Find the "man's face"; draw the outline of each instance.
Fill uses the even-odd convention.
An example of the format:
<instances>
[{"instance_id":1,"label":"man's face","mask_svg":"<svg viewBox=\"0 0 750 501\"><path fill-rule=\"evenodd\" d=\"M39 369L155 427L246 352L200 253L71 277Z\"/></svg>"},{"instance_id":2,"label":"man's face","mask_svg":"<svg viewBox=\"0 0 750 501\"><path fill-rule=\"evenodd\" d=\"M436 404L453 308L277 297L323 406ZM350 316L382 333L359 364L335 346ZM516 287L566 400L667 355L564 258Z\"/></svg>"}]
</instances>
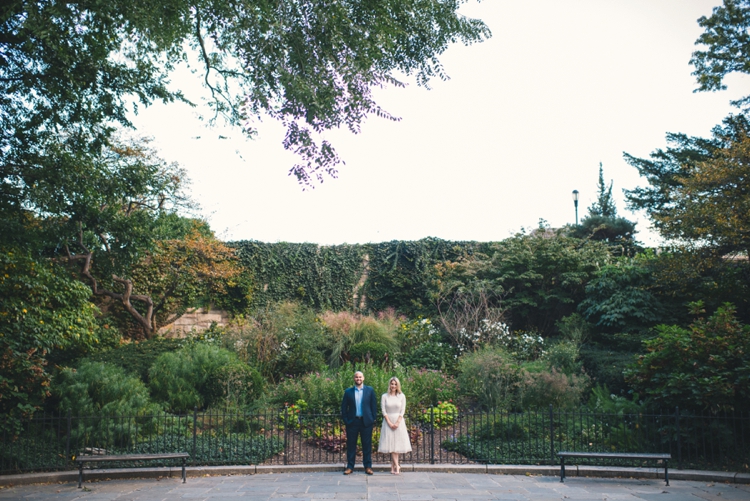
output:
<instances>
[{"instance_id":1,"label":"man's face","mask_svg":"<svg viewBox=\"0 0 750 501\"><path fill-rule=\"evenodd\" d=\"M363 385L364 379L364 375L360 372L358 372L354 374L354 382L355 386L359 387Z\"/></svg>"}]
</instances>

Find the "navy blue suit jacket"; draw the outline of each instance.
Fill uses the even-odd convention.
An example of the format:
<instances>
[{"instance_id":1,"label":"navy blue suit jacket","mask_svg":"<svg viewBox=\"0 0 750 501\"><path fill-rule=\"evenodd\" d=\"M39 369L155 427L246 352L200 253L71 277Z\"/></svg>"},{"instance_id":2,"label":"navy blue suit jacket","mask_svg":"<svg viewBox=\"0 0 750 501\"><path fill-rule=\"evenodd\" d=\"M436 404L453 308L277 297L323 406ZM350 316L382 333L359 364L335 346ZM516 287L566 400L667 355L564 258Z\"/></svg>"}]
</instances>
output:
<instances>
[{"instance_id":1,"label":"navy blue suit jacket","mask_svg":"<svg viewBox=\"0 0 750 501\"><path fill-rule=\"evenodd\" d=\"M365 427L373 426L376 418L377 404L374 389L369 386L363 385L362 405L363 423ZM355 391L353 386L345 390L344 395L342 400L341 413L342 420L348 425L352 423L356 417L356 410Z\"/></svg>"}]
</instances>

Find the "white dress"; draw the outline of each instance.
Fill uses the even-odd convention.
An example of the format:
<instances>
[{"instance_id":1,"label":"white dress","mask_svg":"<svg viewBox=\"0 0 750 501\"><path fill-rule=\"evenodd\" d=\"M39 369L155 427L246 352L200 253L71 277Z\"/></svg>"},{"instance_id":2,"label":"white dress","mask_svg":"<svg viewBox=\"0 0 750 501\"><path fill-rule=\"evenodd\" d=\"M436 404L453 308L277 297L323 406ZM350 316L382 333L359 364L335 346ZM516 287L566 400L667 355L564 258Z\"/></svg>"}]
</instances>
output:
<instances>
[{"instance_id":1,"label":"white dress","mask_svg":"<svg viewBox=\"0 0 750 501\"><path fill-rule=\"evenodd\" d=\"M387 393L382 395L381 400L381 409L383 416L387 415L392 422L396 422L399 417L402 417L396 430L391 429L384 416L381 431L378 452L383 453L406 453L412 450L408 433L403 417L406 409L406 400L403 393L396 395L390 395Z\"/></svg>"}]
</instances>

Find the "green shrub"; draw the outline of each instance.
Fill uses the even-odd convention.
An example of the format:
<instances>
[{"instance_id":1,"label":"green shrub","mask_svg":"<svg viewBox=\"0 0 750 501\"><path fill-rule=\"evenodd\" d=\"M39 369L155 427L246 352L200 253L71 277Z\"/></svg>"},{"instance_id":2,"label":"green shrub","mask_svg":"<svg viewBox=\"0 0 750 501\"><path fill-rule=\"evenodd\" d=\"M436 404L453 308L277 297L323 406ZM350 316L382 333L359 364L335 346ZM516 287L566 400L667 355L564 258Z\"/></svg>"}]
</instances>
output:
<instances>
[{"instance_id":1,"label":"green shrub","mask_svg":"<svg viewBox=\"0 0 750 501\"><path fill-rule=\"evenodd\" d=\"M523 372L521 368L511 355L499 348L486 347L477 351L464 354L459 361L459 373L458 380L461 393L470 398L481 407L486 409L499 408L508 408L517 404L517 396Z\"/></svg>"},{"instance_id":2,"label":"green shrub","mask_svg":"<svg viewBox=\"0 0 750 501\"><path fill-rule=\"evenodd\" d=\"M459 397L458 384L454 377L439 371L424 369L413 370L412 368L404 377L399 376L402 385L402 389L407 397L407 405L414 407L424 408L437 405L441 402L450 401L454 401Z\"/></svg>"},{"instance_id":3,"label":"green shrub","mask_svg":"<svg viewBox=\"0 0 750 501\"><path fill-rule=\"evenodd\" d=\"M194 444L192 436L170 434L166 434L151 438L130 448L127 452L143 454L169 452L191 452L191 459L199 464L212 465L231 464L259 464L284 450L283 438L275 437L265 437L261 435L233 434L222 434L216 435L208 433L196 435ZM159 465L159 462L151 461L150 466ZM164 466L170 465L167 461Z\"/></svg>"},{"instance_id":4,"label":"green shrub","mask_svg":"<svg viewBox=\"0 0 750 501\"><path fill-rule=\"evenodd\" d=\"M156 424L153 418L162 411L161 407L151 401L148 390L141 380L134 376L126 374L123 369L114 365L98 362L85 361L76 369L65 368L56 378L55 393L60 402L60 410L78 416L95 418L76 420L76 427L71 431L74 441L85 441L89 443L105 443L119 445L133 444L137 439L137 433L150 433L154 431ZM118 419L98 419L105 416L118 416Z\"/></svg>"},{"instance_id":5,"label":"green shrub","mask_svg":"<svg viewBox=\"0 0 750 501\"><path fill-rule=\"evenodd\" d=\"M637 354L630 352L615 351L594 346L585 346L581 348L580 357L583 365L586 371L595 383L607 386L614 393L619 394L623 394L629 390L629 387L625 381L624 376L624 371L627 366L632 363Z\"/></svg>"},{"instance_id":6,"label":"green shrub","mask_svg":"<svg viewBox=\"0 0 750 501\"><path fill-rule=\"evenodd\" d=\"M147 340L123 344L115 348L105 351L90 355L87 359L96 362L103 362L116 365L122 368L129 374L137 375L144 383L148 384L149 370L159 356L163 353L177 351L182 345L184 340L164 338L154 338Z\"/></svg>"},{"instance_id":7,"label":"green shrub","mask_svg":"<svg viewBox=\"0 0 750 501\"><path fill-rule=\"evenodd\" d=\"M403 366L444 371L450 373L455 373L457 365L457 358L455 349L450 344L441 342L432 341L428 341L414 348L408 354L403 354L399 357L399 361Z\"/></svg>"},{"instance_id":8,"label":"green shrub","mask_svg":"<svg viewBox=\"0 0 750 501\"><path fill-rule=\"evenodd\" d=\"M622 396L611 393L606 385L597 384L592 389L587 405L593 411L609 414L623 415L624 414L641 414L644 410L644 404L640 399L638 393L633 393L629 399Z\"/></svg>"},{"instance_id":9,"label":"green shrub","mask_svg":"<svg viewBox=\"0 0 750 501\"><path fill-rule=\"evenodd\" d=\"M434 342L439 340L439 332L431 320L420 316L414 320L402 323L399 327L397 333L397 339L399 343L401 351L407 353L418 348L426 343Z\"/></svg>"},{"instance_id":10,"label":"green shrub","mask_svg":"<svg viewBox=\"0 0 750 501\"><path fill-rule=\"evenodd\" d=\"M351 349L357 344L366 343L378 343L386 346L388 353L392 356L398 353L398 342L396 338L397 323L389 316L383 316L379 319L372 317L361 317L349 314L327 314L322 317L323 323L329 328L333 341L332 348L329 358L329 364L333 367L337 367L352 361Z\"/></svg>"},{"instance_id":11,"label":"green shrub","mask_svg":"<svg viewBox=\"0 0 750 501\"><path fill-rule=\"evenodd\" d=\"M264 377L275 382L285 377L295 376L322 369L333 344L324 326L310 309L292 302L271 304L249 317L237 316L220 334L219 341L224 347L236 353L243 362L258 368Z\"/></svg>"},{"instance_id":12,"label":"green shrub","mask_svg":"<svg viewBox=\"0 0 750 501\"><path fill-rule=\"evenodd\" d=\"M138 414L161 412L161 407L151 401L148 390L141 380L132 375L128 375L122 368L108 363L83 361L77 369L67 368L62 370L55 379L54 391L60 402L59 407L62 412L70 411L76 415L86 416L109 415L117 415L130 416Z\"/></svg>"},{"instance_id":13,"label":"green shrub","mask_svg":"<svg viewBox=\"0 0 750 501\"><path fill-rule=\"evenodd\" d=\"M392 355L385 344L377 342L364 342L353 345L349 351L349 355L352 362L359 363L372 363L384 366L389 366L392 361Z\"/></svg>"},{"instance_id":14,"label":"green shrub","mask_svg":"<svg viewBox=\"0 0 750 501\"><path fill-rule=\"evenodd\" d=\"M216 370L214 378L207 383L207 393L211 395L222 395L227 404L233 407L243 407L260 398L263 394L265 386L265 381L257 370L239 360L234 360L228 364L220 367Z\"/></svg>"},{"instance_id":15,"label":"green shrub","mask_svg":"<svg viewBox=\"0 0 750 501\"><path fill-rule=\"evenodd\" d=\"M589 387L590 379L585 374L575 375L568 375L553 368L549 372L531 373L525 372L522 381L522 407L526 409L534 409L545 408L551 405L557 409L573 409L578 407L584 394Z\"/></svg>"},{"instance_id":16,"label":"green shrub","mask_svg":"<svg viewBox=\"0 0 750 501\"><path fill-rule=\"evenodd\" d=\"M196 407L203 409L218 403L222 398L232 395L231 385L236 383L257 393L258 377L246 369L240 368L242 363L235 354L219 347L200 343L187 345L178 351L160 355L150 370L150 386L155 398L166 403L173 412L187 412Z\"/></svg>"},{"instance_id":17,"label":"green shrub","mask_svg":"<svg viewBox=\"0 0 750 501\"><path fill-rule=\"evenodd\" d=\"M552 345L548 347L542 357L550 369L554 369L565 374L573 374L580 373L582 365L579 361L579 346L576 342L564 340Z\"/></svg>"},{"instance_id":18,"label":"green shrub","mask_svg":"<svg viewBox=\"0 0 750 501\"><path fill-rule=\"evenodd\" d=\"M458 413L457 407L451 402L439 402L437 406L422 410L418 417L419 421L426 424L432 423L436 429L440 429L447 428L454 425L457 419Z\"/></svg>"}]
</instances>

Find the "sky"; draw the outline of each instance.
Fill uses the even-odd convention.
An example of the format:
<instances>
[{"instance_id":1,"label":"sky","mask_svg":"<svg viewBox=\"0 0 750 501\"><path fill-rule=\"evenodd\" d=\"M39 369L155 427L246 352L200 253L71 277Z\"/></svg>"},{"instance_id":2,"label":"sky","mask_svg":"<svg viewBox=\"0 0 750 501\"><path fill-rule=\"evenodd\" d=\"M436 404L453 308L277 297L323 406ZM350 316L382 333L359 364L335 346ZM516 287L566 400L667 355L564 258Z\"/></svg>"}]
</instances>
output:
<instances>
[{"instance_id":1,"label":"sky","mask_svg":"<svg viewBox=\"0 0 750 501\"><path fill-rule=\"evenodd\" d=\"M576 220L571 191L580 191L579 218L596 199L599 163L603 164L605 181L611 182L619 214L637 222L637 238L650 247L664 243L650 227L646 214L626 211L623 191L646 183L623 159L623 151L641 158L664 146L667 131L704 136L734 110L728 102L748 93L750 78L731 75L726 92L698 93L689 61L701 30L696 21L722 2L718 0L488 0L466 2L460 12L484 20L494 34L488 41L470 46L453 45L440 57L450 80L433 80L429 91L410 80L408 87L377 90L376 102L401 119L398 123L370 116L357 136L341 129L326 135L344 161L337 179L329 178L311 190L303 190L288 173L296 158L282 148L284 127L266 118L256 139L246 140L239 129L205 125L197 111L182 104L153 105L133 119L140 133L153 136L162 156L185 167L192 182L189 192L219 238L226 241L307 242L322 244L361 243L436 237L449 240L497 241L538 226L540 218L557 228ZM185 71L174 76L174 83L195 100L201 93L197 78Z\"/></svg>"}]
</instances>

